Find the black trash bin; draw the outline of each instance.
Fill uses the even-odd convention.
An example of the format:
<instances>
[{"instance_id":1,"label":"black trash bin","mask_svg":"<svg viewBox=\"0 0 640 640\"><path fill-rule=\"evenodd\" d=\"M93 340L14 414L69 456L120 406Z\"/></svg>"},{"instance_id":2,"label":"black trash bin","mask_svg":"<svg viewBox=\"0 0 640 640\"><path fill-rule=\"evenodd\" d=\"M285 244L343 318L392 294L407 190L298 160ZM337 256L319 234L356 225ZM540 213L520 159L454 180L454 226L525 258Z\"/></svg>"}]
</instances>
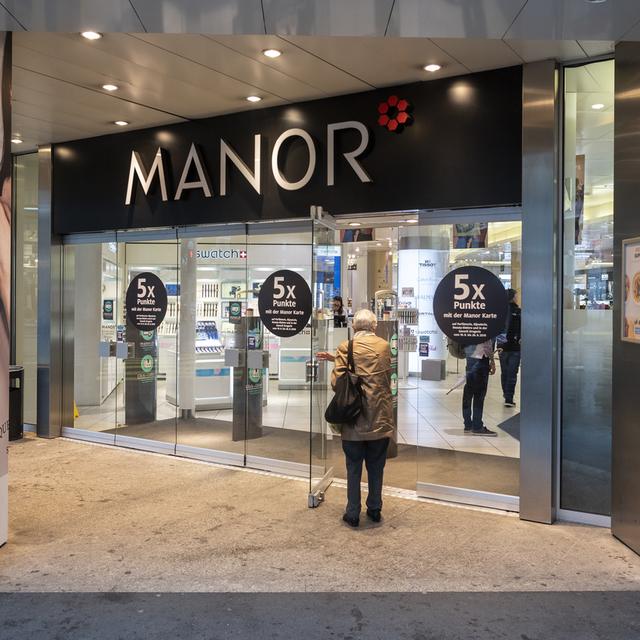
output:
<instances>
[{"instance_id":1,"label":"black trash bin","mask_svg":"<svg viewBox=\"0 0 640 640\"><path fill-rule=\"evenodd\" d=\"M9 391L9 441L20 440L23 436L24 396L23 392L24 382L24 367L11 365L9 369L10 374Z\"/></svg>"}]
</instances>

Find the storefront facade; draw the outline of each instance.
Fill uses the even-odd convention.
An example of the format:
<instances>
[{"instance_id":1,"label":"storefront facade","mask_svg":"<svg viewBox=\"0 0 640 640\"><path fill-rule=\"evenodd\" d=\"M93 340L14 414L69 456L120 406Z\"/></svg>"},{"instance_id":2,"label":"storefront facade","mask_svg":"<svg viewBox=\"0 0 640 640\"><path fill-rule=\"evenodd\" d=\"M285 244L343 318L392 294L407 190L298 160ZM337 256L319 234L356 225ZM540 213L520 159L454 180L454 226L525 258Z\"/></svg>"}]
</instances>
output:
<instances>
[{"instance_id":1,"label":"storefront facade","mask_svg":"<svg viewBox=\"0 0 640 640\"><path fill-rule=\"evenodd\" d=\"M315 505L340 472L338 441L323 419L329 370L313 362L316 351L334 348L347 334L333 327L329 309L332 297L351 289L366 244L345 241L343 232L357 227L378 229L367 243L369 265L377 260L392 273L370 285L357 308L379 290L395 290L396 303L385 330L410 345L399 357L399 447L387 470L386 485L428 497L518 511L523 519L550 523L559 517L607 526L611 512L611 346L614 334L613 195L613 60L566 68L545 62L55 145L16 159L17 245L25 264L37 270L37 280L25 269L16 302L16 361L38 340L28 391L37 398L37 414L30 419L41 437L66 436L308 477L310 504ZM426 341L433 287L456 263L476 260L518 291L522 301L522 357L517 428L512 415L496 409L495 424L512 437L499 453L491 442L469 449L455 419L460 394L445 395L459 376L435 333ZM267 275L282 269L297 271L310 285L314 314L306 330L292 338L274 338L258 321L257 294ZM148 345L137 344L124 322L126 290L133 277L143 272L156 274L167 288L167 315ZM489 241L466 255L454 237L464 227L485 229ZM446 373L422 383L423 360ZM132 371L134 359L155 363L149 371ZM591 93L606 107L591 110ZM28 191L37 170L37 193ZM598 373L585 380L585 366ZM406 320L415 308L417 322Z\"/></svg>"}]
</instances>

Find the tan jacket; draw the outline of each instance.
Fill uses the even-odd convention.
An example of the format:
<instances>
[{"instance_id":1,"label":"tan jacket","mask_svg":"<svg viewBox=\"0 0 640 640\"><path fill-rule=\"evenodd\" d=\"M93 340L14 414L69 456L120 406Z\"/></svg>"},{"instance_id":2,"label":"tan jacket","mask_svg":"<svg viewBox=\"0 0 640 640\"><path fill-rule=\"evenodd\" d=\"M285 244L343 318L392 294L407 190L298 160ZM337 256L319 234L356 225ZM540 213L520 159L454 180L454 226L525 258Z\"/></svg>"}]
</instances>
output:
<instances>
[{"instance_id":1,"label":"tan jacket","mask_svg":"<svg viewBox=\"0 0 640 640\"><path fill-rule=\"evenodd\" d=\"M341 432L342 440L376 440L388 437L394 438L395 426L390 382L391 378L391 356L389 342L370 332L356 332L353 342L353 355L356 374L360 376L363 395L363 410L354 425L343 425ZM332 387L335 391L336 379L348 369L348 340L339 345L335 355L334 369L332 373Z\"/></svg>"}]
</instances>

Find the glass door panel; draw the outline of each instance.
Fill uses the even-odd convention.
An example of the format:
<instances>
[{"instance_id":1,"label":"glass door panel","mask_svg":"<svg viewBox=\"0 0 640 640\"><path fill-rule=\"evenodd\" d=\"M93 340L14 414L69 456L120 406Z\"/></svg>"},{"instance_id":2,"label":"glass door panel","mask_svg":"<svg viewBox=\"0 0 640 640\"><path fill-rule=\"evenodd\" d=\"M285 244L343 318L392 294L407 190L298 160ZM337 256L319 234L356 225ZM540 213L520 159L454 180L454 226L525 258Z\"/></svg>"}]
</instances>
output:
<instances>
[{"instance_id":1,"label":"glass door panel","mask_svg":"<svg viewBox=\"0 0 640 640\"><path fill-rule=\"evenodd\" d=\"M307 364L311 359L311 324L295 336L286 338L274 336L259 322L258 297L261 285L271 273L284 269L299 273L307 282L311 282L312 272L311 222L294 225L250 225L247 246L247 328L246 335L247 363L247 465L277 470L301 476L308 475L309 453L309 424L310 404L309 397L310 381L307 377ZM262 404L257 402L257 393L262 393Z\"/></svg>"},{"instance_id":2,"label":"glass door panel","mask_svg":"<svg viewBox=\"0 0 640 640\"><path fill-rule=\"evenodd\" d=\"M489 375L490 359L486 358L486 372L476 376L478 358L456 358L449 352L447 339L437 326L433 313L433 298L436 287L449 271L462 266L477 266L494 273L506 288L516 291L515 300L520 305L521 285L521 225L519 221L495 222L452 220L452 224L429 224L428 215L422 215L420 222L418 244L401 258L417 265L416 281L418 312L418 343L408 362L409 370L414 373L417 386L415 394L417 410L418 494L454 501L511 509L516 509L519 490L519 331L508 347L504 347L504 334L493 344L495 373ZM473 418L489 431L480 435L465 427L462 405L471 407ZM506 356L501 355L497 348L503 349Z\"/></svg>"},{"instance_id":3,"label":"glass door panel","mask_svg":"<svg viewBox=\"0 0 640 640\"><path fill-rule=\"evenodd\" d=\"M65 295L71 294L73 301L65 301L66 308L72 308L72 314L64 319L73 323L71 333L74 337L74 353L73 362L64 365L73 367L74 393L74 428L105 434L98 439L114 443L118 408L123 399L122 380L117 361L117 309L119 294L119 266L121 258L120 248L116 242L94 242L78 244L66 244L64 248L64 261L65 279L69 281L65 287Z\"/></svg>"},{"instance_id":4,"label":"glass door panel","mask_svg":"<svg viewBox=\"0 0 640 640\"><path fill-rule=\"evenodd\" d=\"M163 452L174 452L176 442L178 381L179 375L177 361L181 298L181 283L179 263L179 248L175 237L156 241L139 240L139 234L123 232L117 234L119 257L118 295L115 309L117 340L117 370L120 381L117 406L116 445L150 448L149 441L156 443L150 447ZM154 276L158 278L167 291L167 311L159 327L146 330L135 327L125 312L128 287L155 287Z\"/></svg>"},{"instance_id":5,"label":"glass door panel","mask_svg":"<svg viewBox=\"0 0 640 640\"><path fill-rule=\"evenodd\" d=\"M179 231L179 250L181 269L181 327L178 362L179 378L176 401L178 415L177 454L241 465L245 464L246 414L244 370L246 342L245 334L248 295L247 284L247 249L244 225L203 231L193 228Z\"/></svg>"},{"instance_id":6,"label":"glass door panel","mask_svg":"<svg viewBox=\"0 0 640 640\"><path fill-rule=\"evenodd\" d=\"M309 366L309 377L311 386L310 431L310 506L317 506L322 493L331 482L336 468L340 465L342 458L339 436L333 434L324 417L324 412L333 394L331 388L331 374L333 367L330 362L319 360L315 357L318 352L327 352L334 353L338 345L348 338L348 316L346 311L334 322L334 297L341 296L341 249L337 237L337 231L317 220L313 220L313 259L312 290L313 298L312 333L312 357Z\"/></svg>"}]
</instances>

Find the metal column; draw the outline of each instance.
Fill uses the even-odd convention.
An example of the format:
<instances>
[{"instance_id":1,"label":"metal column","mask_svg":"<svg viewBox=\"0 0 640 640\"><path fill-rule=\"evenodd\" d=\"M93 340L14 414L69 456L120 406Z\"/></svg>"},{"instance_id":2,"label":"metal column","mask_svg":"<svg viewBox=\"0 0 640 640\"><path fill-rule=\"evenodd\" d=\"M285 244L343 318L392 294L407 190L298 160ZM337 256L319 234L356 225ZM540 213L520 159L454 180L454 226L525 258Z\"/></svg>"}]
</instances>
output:
<instances>
[{"instance_id":1,"label":"metal column","mask_svg":"<svg viewBox=\"0 0 640 640\"><path fill-rule=\"evenodd\" d=\"M522 203L523 216L522 285L523 296L522 327L520 509L521 519L551 524L555 518L555 440L557 417L557 312L558 236L559 224L558 211L559 105L557 68L553 60L523 65L523 170Z\"/></svg>"}]
</instances>

